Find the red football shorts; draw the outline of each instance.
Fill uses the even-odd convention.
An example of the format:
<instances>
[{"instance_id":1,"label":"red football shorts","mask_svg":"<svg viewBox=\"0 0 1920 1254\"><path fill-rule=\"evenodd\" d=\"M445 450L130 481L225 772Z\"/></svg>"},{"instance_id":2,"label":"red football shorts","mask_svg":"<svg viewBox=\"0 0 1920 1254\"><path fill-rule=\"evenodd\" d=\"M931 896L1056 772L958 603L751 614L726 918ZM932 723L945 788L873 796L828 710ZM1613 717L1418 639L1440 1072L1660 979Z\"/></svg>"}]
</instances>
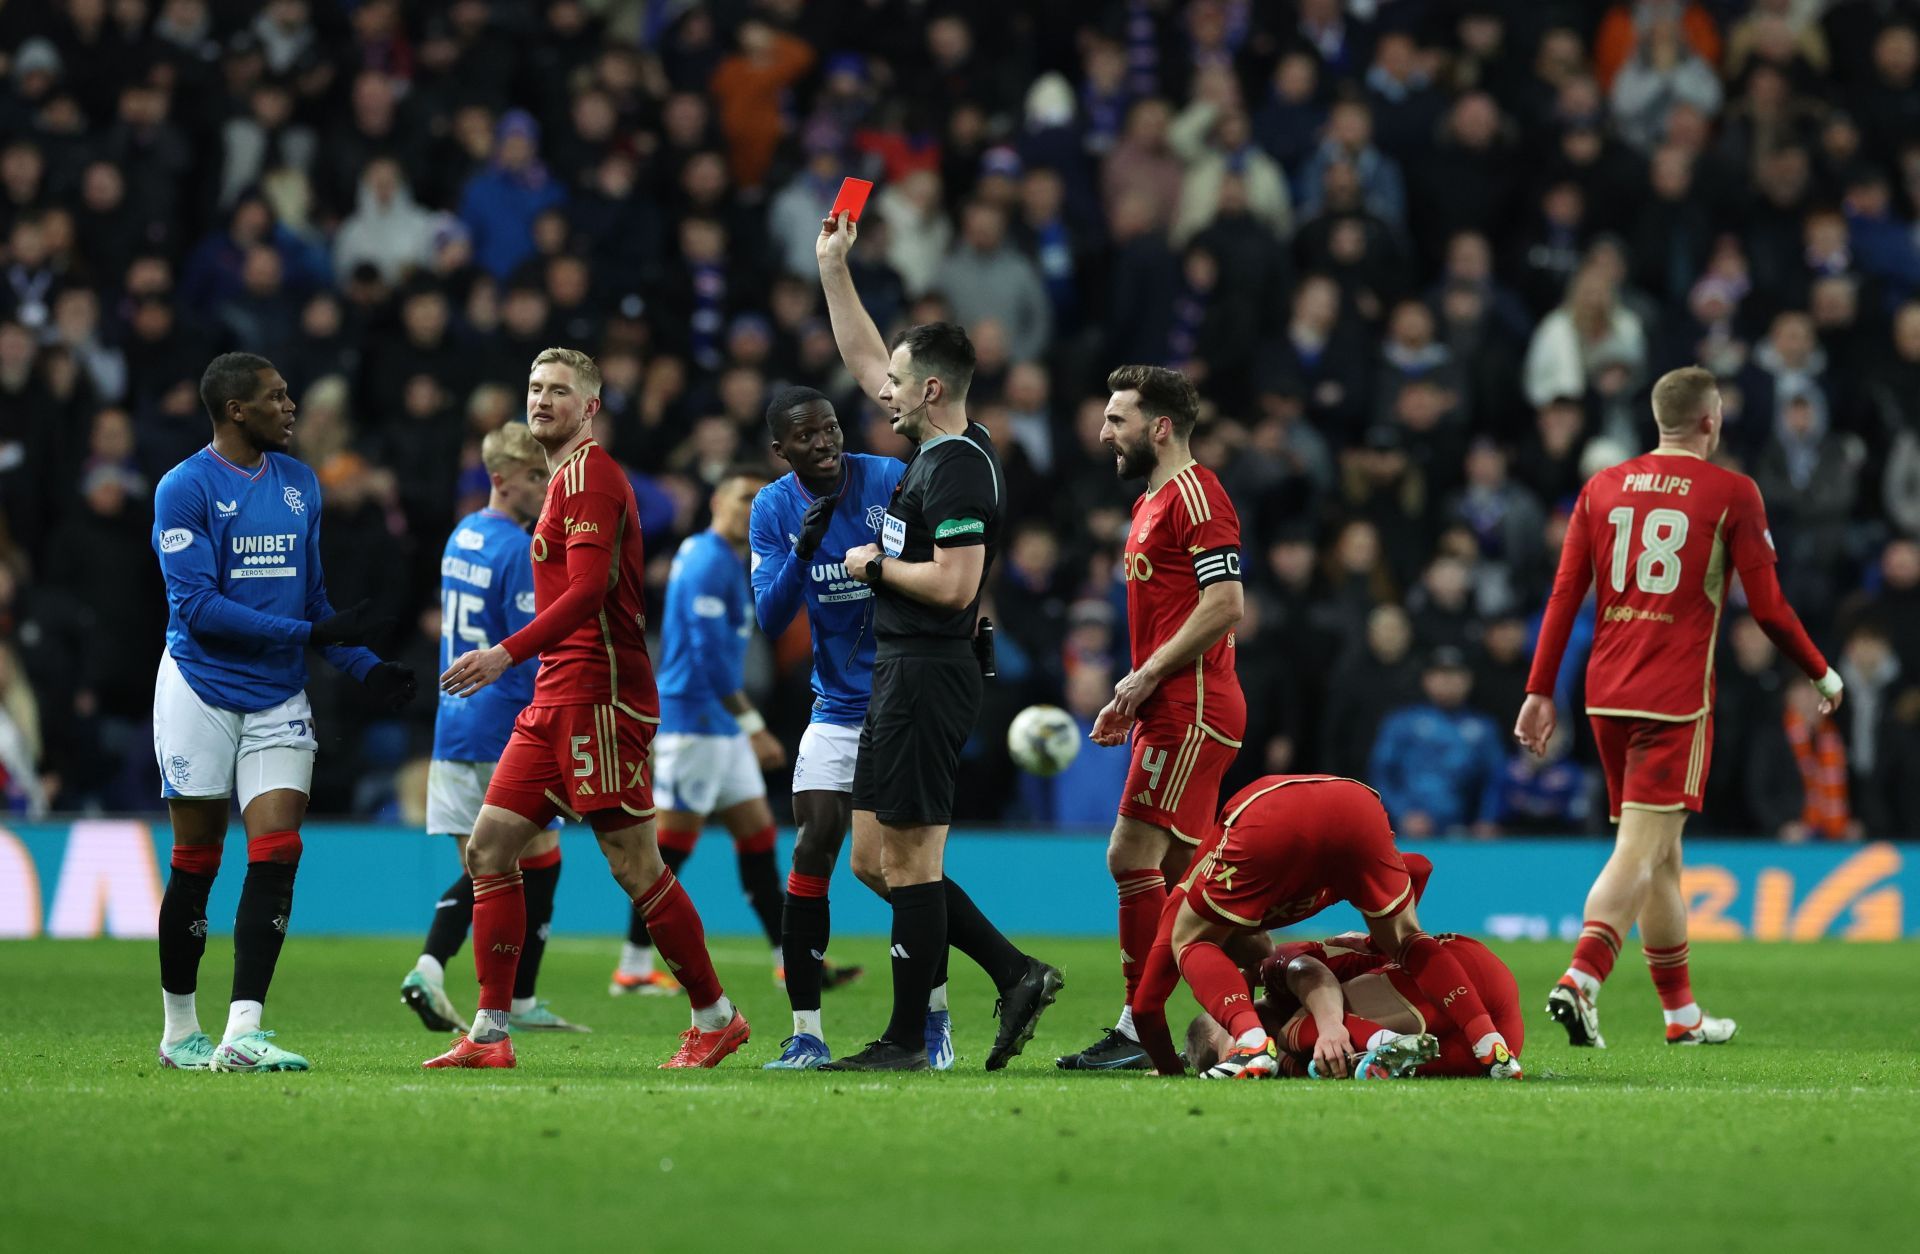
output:
<instances>
[{"instance_id":1,"label":"red football shorts","mask_svg":"<svg viewBox=\"0 0 1920 1254\"><path fill-rule=\"evenodd\" d=\"M1154 720L1137 723L1133 733L1131 763L1118 814L1167 830L1184 843L1196 846L1207 842L1217 825L1221 782L1240 750L1193 724Z\"/></svg>"},{"instance_id":2,"label":"red football shorts","mask_svg":"<svg viewBox=\"0 0 1920 1254\"><path fill-rule=\"evenodd\" d=\"M607 705L526 706L516 718L511 737L488 787L484 803L507 809L543 827L559 813L575 819L600 811L621 810L637 820L654 816L649 752L656 726Z\"/></svg>"},{"instance_id":3,"label":"red football shorts","mask_svg":"<svg viewBox=\"0 0 1920 1254\"><path fill-rule=\"evenodd\" d=\"M1617 822L1624 808L1660 811L1700 810L1710 760L1712 737L1712 717L1710 712L1694 720L1682 722L1604 715L1590 715L1596 746L1605 775L1612 819Z\"/></svg>"},{"instance_id":4,"label":"red football shorts","mask_svg":"<svg viewBox=\"0 0 1920 1254\"><path fill-rule=\"evenodd\" d=\"M1276 928L1296 923L1339 901L1346 900L1370 918L1390 915L1412 903L1412 879L1394 843L1388 817L1376 793L1355 781L1336 779L1282 783L1244 803L1216 850L1191 872L1187 901L1200 916L1227 926Z\"/></svg>"}]
</instances>

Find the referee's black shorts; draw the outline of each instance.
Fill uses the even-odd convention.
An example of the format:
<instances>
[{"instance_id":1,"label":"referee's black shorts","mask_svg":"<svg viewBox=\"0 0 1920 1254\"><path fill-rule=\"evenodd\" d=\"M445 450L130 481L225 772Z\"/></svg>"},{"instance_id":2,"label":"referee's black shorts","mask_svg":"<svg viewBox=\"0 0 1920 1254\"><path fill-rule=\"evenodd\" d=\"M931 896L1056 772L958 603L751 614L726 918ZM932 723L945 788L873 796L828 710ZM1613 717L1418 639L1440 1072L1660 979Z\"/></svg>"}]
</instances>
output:
<instances>
[{"instance_id":1,"label":"referee's black shorts","mask_svg":"<svg viewBox=\"0 0 1920 1254\"><path fill-rule=\"evenodd\" d=\"M944 825L951 821L957 769L961 750L974 728L982 698L983 679L970 641L940 638L881 640L876 652L871 699L860 737L853 784L853 809L873 811L881 822L894 827Z\"/></svg>"}]
</instances>

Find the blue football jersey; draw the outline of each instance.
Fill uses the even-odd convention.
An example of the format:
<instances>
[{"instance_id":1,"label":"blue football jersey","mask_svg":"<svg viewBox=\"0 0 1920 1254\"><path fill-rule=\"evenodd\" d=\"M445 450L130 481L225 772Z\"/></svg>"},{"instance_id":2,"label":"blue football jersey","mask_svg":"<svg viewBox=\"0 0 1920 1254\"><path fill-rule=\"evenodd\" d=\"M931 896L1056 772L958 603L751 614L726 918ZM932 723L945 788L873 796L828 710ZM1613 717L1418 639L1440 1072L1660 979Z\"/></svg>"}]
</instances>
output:
<instances>
[{"instance_id":1,"label":"blue football jersey","mask_svg":"<svg viewBox=\"0 0 1920 1254\"><path fill-rule=\"evenodd\" d=\"M442 636L439 667L442 673L464 652L488 649L524 627L535 615L529 533L506 513L483 508L458 523L444 549L441 564ZM496 682L465 698L441 692L436 715L433 758L444 761L491 762L502 756L516 717L531 699L539 659L533 658L508 669Z\"/></svg>"},{"instance_id":2,"label":"blue football jersey","mask_svg":"<svg viewBox=\"0 0 1920 1254\"><path fill-rule=\"evenodd\" d=\"M170 610L165 646L192 690L211 707L251 713L280 704L304 689L307 676L305 651L312 624L331 615L320 559L321 495L312 469L288 455L268 452L252 470L230 463L208 446L167 472L156 489L152 542L162 570ZM367 649L332 646L323 651L330 662L359 681L379 660Z\"/></svg>"},{"instance_id":3,"label":"blue football jersey","mask_svg":"<svg viewBox=\"0 0 1920 1254\"><path fill-rule=\"evenodd\" d=\"M843 726L858 726L863 722L871 691L875 647L872 589L847 575L842 559L849 549L876 542L894 489L905 470L904 464L890 457L846 453L842 495L825 536L811 563L801 561L794 551L803 516L813 499L792 472L785 475L756 495L751 514L752 583L759 625L771 637L784 632L804 603L811 624L813 655L813 721Z\"/></svg>"},{"instance_id":4,"label":"blue football jersey","mask_svg":"<svg viewBox=\"0 0 1920 1254\"><path fill-rule=\"evenodd\" d=\"M661 734L733 735L739 730L735 719L722 705L722 698L740 690L744 683L745 656L750 634L747 571L738 553L717 533L709 529L683 540L670 566L661 631L663 643L656 676L660 698Z\"/></svg>"}]
</instances>

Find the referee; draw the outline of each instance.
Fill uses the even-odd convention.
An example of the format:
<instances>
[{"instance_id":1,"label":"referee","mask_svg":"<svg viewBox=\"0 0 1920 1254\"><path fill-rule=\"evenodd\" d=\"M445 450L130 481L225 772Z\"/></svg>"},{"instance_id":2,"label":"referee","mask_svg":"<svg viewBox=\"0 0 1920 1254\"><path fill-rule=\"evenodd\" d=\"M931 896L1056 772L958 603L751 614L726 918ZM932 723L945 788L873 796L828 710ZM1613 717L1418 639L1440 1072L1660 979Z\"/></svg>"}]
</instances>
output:
<instances>
[{"instance_id":1,"label":"referee","mask_svg":"<svg viewBox=\"0 0 1920 1254\"><path fill-rule=\"evenodd\" d=\"M1063 985L1059 971L1015 949L942 869L959 756L977 718L990 644L976 640L981 591L1002 530L1004 480L985 428L969 422L964 406L976 356L964 328L941 322L906 330L891 354L857 296L845 259L858 228L844 216L824 221L816 249L834 334L844 362L863 388L887 410L894 432L917 444L883 519L880 545L863 545L845 553L846 574L874 588L876 652L872 696L861 733L853 785L854 858L870 862L878 853L892 910L893 1012L884 1034L861 1051L825 1065L827 1070L921 1070L929 1067L923 1034L928 998L949 943L979 964L999 989L1001 1022L985 1068L999 1070L1031 1040L1039 1017Z\"/></svg>"}]
</instances>

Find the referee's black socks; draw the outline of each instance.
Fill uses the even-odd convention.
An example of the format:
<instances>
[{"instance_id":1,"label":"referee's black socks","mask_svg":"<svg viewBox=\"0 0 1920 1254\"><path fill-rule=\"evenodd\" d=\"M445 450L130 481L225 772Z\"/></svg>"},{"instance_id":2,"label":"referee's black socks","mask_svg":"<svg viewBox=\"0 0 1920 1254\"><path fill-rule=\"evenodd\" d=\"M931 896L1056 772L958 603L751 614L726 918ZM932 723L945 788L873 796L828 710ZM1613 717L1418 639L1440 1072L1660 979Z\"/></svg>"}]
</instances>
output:
<instances>
[{"instance_id":1,"label":"referee's black socks","mask_svg":"<svg viewBox=\"0 0 1920 1254\"><path fill-rule=\"evenodd\" d=\"M947 940L981 967L990 977L999 991L1004 992L1020 979L1027 969L1027 959L984 915L962 888L949 878L941 881L945 906Z\"/></svg>"},{"instance_id":2,"label":"referee's black socks","mask_svg":"<svg viewBox=\"0 0 1920 1254\"><path fill-rule=\"evenodd\" d=\"M893 910L891 957L893 981L893 1012L884 1036L888 1041L912 1049L924 1049L928 996L933 986L933 978L948 941L948 894L942 881L891 888L888 898Z\"/></svg>"}]
</instances>

